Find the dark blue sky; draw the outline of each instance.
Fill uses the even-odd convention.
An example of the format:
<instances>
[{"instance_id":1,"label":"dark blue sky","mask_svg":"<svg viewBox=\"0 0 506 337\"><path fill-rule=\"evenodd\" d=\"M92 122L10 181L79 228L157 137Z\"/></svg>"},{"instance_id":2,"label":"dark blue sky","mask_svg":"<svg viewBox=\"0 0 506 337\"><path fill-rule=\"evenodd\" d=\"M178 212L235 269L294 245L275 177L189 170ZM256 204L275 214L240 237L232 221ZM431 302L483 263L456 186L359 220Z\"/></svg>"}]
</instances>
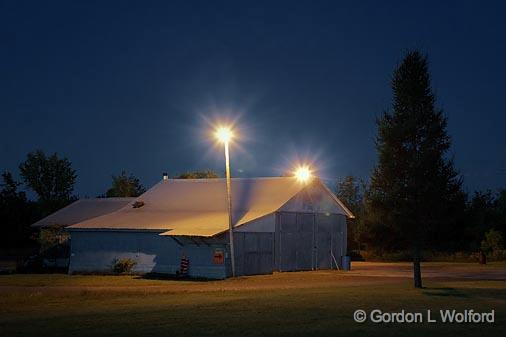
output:
<instances>
[{"instance_id":1,"label":"dark blue sky","mask_svg":"<svg viewBox=\"0 0 506 337\"><path fill-rule=\"evenodd\" d=\"M68 157L79 174L75 193L81 196L94 196L104 192L110 184L111 176L124 169L138 176L147 187L158 181L165 170L171 175L191 169L210 168L222 171L222 154L206 136L207 122L219 119L234 119L241 130L240 148L234 148L232 154L233 176L278 176L297 158L314 160L324 178L338 178L348 174L367 177L376 161L374 144L376 116L389 106L391 99L389 82L392 71L407 49L418 48L428 53L438 103L448 115L456 165L464 177L467 190L506 187L506 97L506 5L502 2L454 1L339 2L335 1L243 2L193 1L136 2L46 2L2 1L0 6L0 145L0 168L14 171L29 151L39 148Z\"/></svg>"}]
</instances>

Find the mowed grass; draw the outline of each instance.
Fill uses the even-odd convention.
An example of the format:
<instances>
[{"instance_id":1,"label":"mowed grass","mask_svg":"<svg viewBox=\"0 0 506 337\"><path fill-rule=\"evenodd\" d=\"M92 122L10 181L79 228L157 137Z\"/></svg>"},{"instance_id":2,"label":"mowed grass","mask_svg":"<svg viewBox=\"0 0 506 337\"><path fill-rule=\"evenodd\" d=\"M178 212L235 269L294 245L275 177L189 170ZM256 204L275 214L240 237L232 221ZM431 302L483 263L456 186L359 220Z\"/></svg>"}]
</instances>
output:
<instances>
[{"instance_id":1,"label":"mowed grass","mask_svg":"<svg viewBox=\"0 0 506 337\"><path fill-rule=\"evenodd\" d=\"M366 274L331 271L283 273L206 282L144 279L136 276L9 275L0 277L0 336L11 336L222 336L226 335L255 336L371 336L506 336L506 281L447 278L430 278L425 280L425 290L413 289L411 280L403 277L370 277ZM495 310L495 324L394 324L356 323L353 319L353 311L379 309L385 312L401 311L424 312L430 308L435 315L439 309L447 309L485 311ZM459 264L457 268L480 272L484 267ZM503 267L491 265L495 269Z\"/></svg>"}]
</instances>

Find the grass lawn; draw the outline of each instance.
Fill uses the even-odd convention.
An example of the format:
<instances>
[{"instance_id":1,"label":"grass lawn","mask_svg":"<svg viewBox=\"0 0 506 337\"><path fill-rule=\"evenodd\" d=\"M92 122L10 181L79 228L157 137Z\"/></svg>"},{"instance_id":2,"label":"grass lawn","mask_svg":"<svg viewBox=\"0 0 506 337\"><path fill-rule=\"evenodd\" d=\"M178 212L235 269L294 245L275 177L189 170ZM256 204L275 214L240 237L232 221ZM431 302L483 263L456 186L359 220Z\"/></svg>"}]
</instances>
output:
<instances>
[{"instance_id":1,"label":"grass lawn","mask_svg":"<svg viewBox=\"0 0 506 337\"><path fill-rule=\"evenodd\" d=\"M439 274L425 279L425 290L413 289L411 280L402 276L394 277L382 274L387 264L378 264L379 276L369 276L375 265L371 265L364 271L350 272L326 271L287 273L205 282L144 279L138 276L70 276L58 274L48 275L0 275L0 336L149 336L153 335L186 336L236 335L245 336L333 336L337 335L356 336L506 336L506 282L504 278L478 279L485 269L506 271L506 264L492 264L484 267L473 264L432 264L424 268L449 271L447 276ZM438 318L438 309L447 309L485 311L495 310L495 323L469 324L428 324L394 324L356 323L353 319L353 312L358 309L371 310L425 312L430 308ZM475 278L465 276L451 277L453 270L474 274ZM408 269L408 264L390 264L391 268Z\"/></svg>"}]
</instances>

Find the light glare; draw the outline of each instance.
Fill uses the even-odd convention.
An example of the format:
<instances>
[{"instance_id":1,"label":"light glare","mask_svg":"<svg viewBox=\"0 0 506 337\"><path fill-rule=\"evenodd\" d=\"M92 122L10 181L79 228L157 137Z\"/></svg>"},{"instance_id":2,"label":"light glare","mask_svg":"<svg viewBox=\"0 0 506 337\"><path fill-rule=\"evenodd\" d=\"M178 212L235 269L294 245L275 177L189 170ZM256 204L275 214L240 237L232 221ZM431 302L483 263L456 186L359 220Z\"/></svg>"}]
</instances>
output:
<instances>
[{"instance_id":1,"label":"light glare","mask_svg":"<svg viewBox=\"0 0 506 337\"><path fill-rule=\"evenodd\" d=\"M233 134L229 127L220 127L216 130L215 135L216 137L220 142L227 143L233 138Z\"/></svg>"},{"instance_id":2,"label":"light glare","mask_svg":"<svg viewBox=\"0 0 506 337\"><path fill-rule=\"evenodd\" d=\"M304 183L308 181L312 177L312 173L308 166L299 166L295 171L295 176L297 179L299 181Z\"/></svg>"}]
</instances>

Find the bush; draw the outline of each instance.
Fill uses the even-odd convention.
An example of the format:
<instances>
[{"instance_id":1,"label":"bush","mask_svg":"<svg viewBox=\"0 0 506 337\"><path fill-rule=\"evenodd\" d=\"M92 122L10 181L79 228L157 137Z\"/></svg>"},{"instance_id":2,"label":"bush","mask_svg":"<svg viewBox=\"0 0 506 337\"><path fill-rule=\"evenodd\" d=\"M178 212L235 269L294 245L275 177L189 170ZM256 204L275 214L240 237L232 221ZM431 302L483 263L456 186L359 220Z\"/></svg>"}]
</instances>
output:
<instances>
[{"instance_id":1,"label":"bush","mask_svg":"<svg viewBox=\"0 0 506 337\"><path fill-rule=\"evenodd\" d=\"M68 232L65 230L65 226L61 225L53 225L41 229L39 237L40 251L43 254L50 250L54 251L54 247L69 247L69 240L70 236ZM67 248L63 248L64 251Z\"/></svg>"},{"instance_id":2,"label":"bush","mask_svg":"<svg viewBox=\"0 0 506 337\"><path fill-rule=\"evenodd\" d=\"M506 250L494 250L490 256L487 258L492 261L506 261Z\"/></svg>"},{"instance_id":3,"label":"bush","mask_svg":"<svg viewBox=\"0 0 506 337\"><path fill-rule=\"evenodd\" d=\"M115 274L122 274L131 273L132 270L137 263L137 262L129 258L124 258L122 259L117 259L113 260L112 269Z\"/></svg>"},{"instance_id":4,"label":"bush","mask_svg":"<svg viewBox=\"0 0 506 337\"><path fill-rule=\"evenodd\" d=\"M504 250L504 241L502 235L499 231L492 229L485 233L485 238L481 243L481 248L484 253L489 254L498 251Z\"/></svg>"},{"instance_id":5,"label":"bush","mask_svg":"<svg viewBox=\"0 0 506 337\"><path fill-rule=\"evenodd\" d=\"M348 250L348 255L351 259L351 261L365 261L364 257L362 256L361 251L357 250L350 250L349 252Z\"/></svg>"}]
</instances>

